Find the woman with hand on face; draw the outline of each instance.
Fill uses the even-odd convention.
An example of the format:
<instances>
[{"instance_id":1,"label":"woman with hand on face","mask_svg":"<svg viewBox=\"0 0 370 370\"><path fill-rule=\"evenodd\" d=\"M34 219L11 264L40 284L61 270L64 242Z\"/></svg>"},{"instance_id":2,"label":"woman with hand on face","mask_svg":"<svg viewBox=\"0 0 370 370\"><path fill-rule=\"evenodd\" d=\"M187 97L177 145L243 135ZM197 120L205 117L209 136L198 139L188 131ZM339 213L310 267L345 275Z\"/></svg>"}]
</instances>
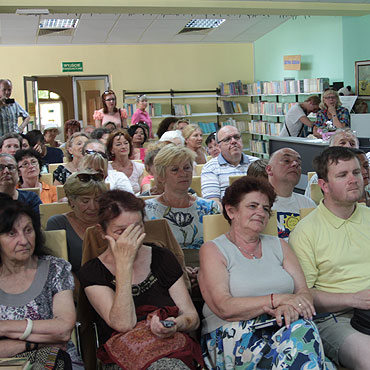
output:
<instances>
[{"instance_id":1,"label":"woman with hand on face","mask_svg":"<svg viewBox=\"0 0 370 370\"><path fill-rule=\"evenodd\" d=\"M62 259L47 255L43 245L44 239L40 228L39 217L27 206L23 202L15 201L1 193L0 226L0 299L0 357L18 357L27 358L32 365L32 369L84 369L83 365L77 354L76 349L70 340L71 335L75 322L75 310L72 294L74 287L70 264Z\"/></svg>"},{"instance_id":2,"label":"woman with hand on face","mask_svg":"<svg viewBox=\"0 0 370 370\"><path fill-rule=\"evenodd\" d=\"M132 143L133 149L132 153L130 157L131 160L136 160L140 159L144 162L146 152L146 148L143 148L143 145L147 140L148 127L145 122L138 122L138 123L129 127L128 132L129 134L132 138Z\"/></svg>"},{"instance_id":3,"label":"woman with hand on face","mask_svg":"<svg viewBox=\"0 0 370 370\"><path fill-rule=\"evenodd\" d=\"M196 157L195 160L196 164L202 164L206 163L206 159L207 159L205 150L202 146L203 134L199 126L194 124L190 124L182 130L182 134L185 140L185 146L196 153Z\"/></svg>"},{"instance_id":4,"label":"woman with hand on face","mask_svg":"<svg viewBox=\"0 0 370 370\"><path fill-rule=\"evenodd\" d=\"M54 124L46 124L44 130L44 134L45 144L51 147L59 147L60 145L60 143L56 140L55 140L57 135L60 133L59 130L58 126Z\"/></svg>"},{"instance_id":5,"label":"woman with hand on face","mask_svg":"<svg viewBox=\"0 0 370 370\"><path fill-rule=\"evenodd\" d=\"M98 351L98 357L111 369L120 369L119 365L124 364L125 368L131 368L135 362L135 368L150 369L187 369L184 364L191 365L195 353L187 346L191 353L186 357L174 348L180 339L190 343L192 342L186 333L195 330L199 324L199 319L186 288L181 267L172 253L165 248L143 245L145 234L143 222L144 212L144 201L127 192L115 190L106 193L99 199L99 226L104 237L109 243L108 248L97 258L91 260L84 264L78 274L81 284L88 299L94 310L93 314L98 327L100 342L104 344ZM131 355L124 349L128 346L135 346L135 354ZM166 319L171 326L165 326L160 320ZM157 348L156 342L162 342L161 347ZM165 357L171 353L171 359ZM145 346L150 341L151 347ZM111 352L116 356L109 356ZM181 358L184 362L177 359Z\"/></svg>"},{"instance_id":6,"label":"woman with hand on face","mask_svg":"<svg viewBox=\"0 0 370 370\"><path fill-rule=\"evenodd\" d=\"M29 149L25 150L22 149L17 151L14 156L17 162L19 174L20 189L25 188L40 188L40 198L43 204L57 202L57 194L56 187L52 185L49 185L44 182L40 180L40 170L42 167L42 161L41 157L39 153L33 149Z\"/></svg>"},{"instance_id":7,"label":"woman with hand on face","mask_svg":"<svg viewBox=\"0 0 370 370\"><path fill-rule=\"evenodd\" d=\"M317 328L311 320L315 314L313 299L307 286L303 272L295 255L286 242L276 237L262 234L267 224L276 195L272 187L267 181L247 176L234 182L226 191L222 201L224 216L230 224L230 231L203 245L200 250L200 269L198 279L202 294L206 303L203 309L202 338L206 349L204 357L207 368L212 369L284 369L301 369L305 368L326 369L325 358L322 344ZM255 324L270 320L276 317L276 325L268 328L254 328Z\"/></svg>"},{"instance_id":8,"label":"woman with hand on face","mask_svg":"<svg viewBox=\"0 0 370 370\"><path fill-rule=\"evenodd\" d=\"M134 193L136 194L140 193L141 189L141 184L144 172L144 164L136 162L129 159L133 150L132 141L131 137L126 130L120 129L121 130L116 130L111 133L108 139L107 146L107 150L109 154L112 161L111 168L107 169L113 169L117 171L122 172L128 177L131 183Z\"/></svg>"},{"instance_id":9,"label":"woman with hand on face","mask_svg":"<svg viewBox=\"0 0 370 370\"><path fill-rule=\"evenodd\" d=\"M323 130L334 131L339 128L344 128L349 125L350 118L348 109L341 106L341 104L337 90L327 89L322 95L322 101L320 105L320 109L316 115L316 121L314 124L313 134L317 137L321 139Z\"/></svg>"},{"instance_id":10,"label":"woman with hand on face","mask_svg":"<svg viewBox=\"0 0 370 370\"><path fill-rule=\"evenodd\" d=\"M80 132L76 132L71 136L66 144L67 152L66 151L68 163L65 165L59 165L53 174L54 185L63 185L71 174L77 171L79 163L82 157L82 151L84 144L90 138L85 134Z\"/></svg>"},{"instance_id":11,"label":"woman with hand on face","mask_svg":"<svg viewBox=\"0 0 370 370\"><path fill-rule=\"evenodd\" d=\"M133 114L131 120L131 126L132 126L140 122L143 122L147 124L149 128L149 136L152 140L154 137L152 130L152 122L149 114L146 110L148 103L148 101L146 95L139 95L136 100L137 104L137 109Z\"/></svg>"},{"instance_id":12,"label":"woman with hand on face","mask_svg":"<svg viewBox=\"0 0 370 370\"><path fill-rule=\"evenodd\" d=\"M68 202L73 210L64 214L54 215L48 219L46 230L66 230L68 253L68 259L72 266L72 270L75 274L79 269L81 265L82 251L82 245L85 232L88 227L96 225L98 221L98 199L100 195L107 191L103 175L99 172L89 170L85 170L71 174L67 180L64 186L65 191Z\"/></svg>"},{"instance_id":13,"label":"woman with hand on face","mask_svg":"<svg viewBox=\"0 0 370 370\"><path fill-rule=\"evenodd\" d=\"M103 92L101 97L103 108L94 112L93 118L95 121L96 128L103 127L106 122L113 122L117 128L127 128L127 117L128 117L126 109L117 108L116 103L117 105L117 99L113 90L107 90Z\"/></svg>"}]
</instances>

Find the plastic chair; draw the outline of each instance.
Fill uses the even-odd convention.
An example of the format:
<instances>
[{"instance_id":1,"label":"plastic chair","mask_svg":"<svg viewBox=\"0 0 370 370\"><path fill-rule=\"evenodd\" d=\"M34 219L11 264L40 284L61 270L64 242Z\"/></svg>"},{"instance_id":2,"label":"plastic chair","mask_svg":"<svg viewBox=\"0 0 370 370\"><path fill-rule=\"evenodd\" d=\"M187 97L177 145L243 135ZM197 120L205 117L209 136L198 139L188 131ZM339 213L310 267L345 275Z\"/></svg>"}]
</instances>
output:
<instances>
[{"instance_id":1,"label":"plastic chair","mask_svg":"<svg viewBox=\"0 0 370 370\"><path fill-rule=\"evenodd\" d=\"M247 175L231 175L233 176L229 176L229 185L230 185L237 180Z\"/></svg>"},{"instance_id":2,"label":"plastic chair","mask_svg":"<svg viewBox=\"0 0 370 370\"><path fill-rule=\"evenodd\" d=\"M46 174L42 174L40 178L41 181L49 185L50 186L54 185L53 184L53 174L51 173L44 173Z\"/></svg>"},{"instance_id":3,"label":"plastic chair","mask_svg":"<svg viewBox=\"0 0 370 370\"><path fill-rule=\"evenodd\" d=\"M207 215L203 216L203 230L204 242L212 240L225 233L229 231L230 227L229 223L227 221L221 213L216 215ZM278 236L277 223L276 211L271 211L271 216L269 219L268 223L262 233L275 236Z\"/></svg>"},{"instance_id":4,"label":"plastic chair","mask_svg":"<svg viewBox=\"0 0 370 370\"><path fill-rule=\"evenodd\" d=\"M58 185L56 186L57 194L57 199L59 203L61 199L66 197L64 187L64 185Z\"/></svg>"},{"instance_id":5,"label":"plastic chair","mask_svg":"<svg viewBox=\"0 0 370 370\"><path fill-rule=\"evenodd\" d=\"M312 177L312 176L316 174L316 172L307 172L307 181L309 182Z\"/></svg>"},{"instance_id":6,"label":"plastic chair","mask_svg":"<svg viewBox=\"0 0 370 370\"><path fill-rule=\"evenodd\" d=\"M192 179L191 188L196 192L199 197L202 197L201 188L201 176L193 176Z\"/></svg>"},{"instance_id":7,"label":"plastic chair","mask_svg":"<svg viewBox=\"0 0 370 370\"><path fill-rule=\"evenodd\" d=\"M61 203L40 204L39 208L40 212L40 217L41 225L45 230L47 222L50 217L57 214L61 214L69 212L72 210L70 206L67 202L59 202Z\"/></svg>"},{"instance_id":8,"label":"plastic chair","mask_svg":"<svg viewBox=\"0 0 370 370\"><path fill-rule=\"evenodd\" d=\"M311 193L311 199L318 205L323 198L323 194L319 185L320 184L312 184L310 185Z\"/></svg>"},{"instance_id":9,"label":"plastic chair","mask_svg":"<svg viewBox=\"0 0 370 370\"><path fill-rule=\"evenodd\" d=\"M195 172L196 176L200 176L203 168L204 164L197 164L195 167Z\"/></svg>"},{"instance_id":10,"label":"plastic chair","mask_svg":"<svg viewBox=\"0 0 370 370\"><path fill-rule=\"evenodd\" d=\"M300 209L300 218L301 220L314 210L316 208L304 208Z\"/></svg>"},{"instance_id":11,"label":"plastic chair","mask_svg":"<svg viewBox=\"0 0 370 370\"><path fill-rule=\"evenodd\" d=\"M38 196L39 198L40 196L41 191L40 187L36 187L32 188L21 188L18 190L28 191L36 193Z\"/></svg>"},{"instance_id":12,"label":"plastic chair","mask_svg":"<svg viewBox=\"0 0 370 370\"><path fill-rule=\"evenodd\" d=\"M64 260L68 261L68 253L66 235L66 231L64 230L49 230L47 231L43 231L45 239L45 246L50 254L56 257L66 259Z\"/></svg>"}]
</instances>

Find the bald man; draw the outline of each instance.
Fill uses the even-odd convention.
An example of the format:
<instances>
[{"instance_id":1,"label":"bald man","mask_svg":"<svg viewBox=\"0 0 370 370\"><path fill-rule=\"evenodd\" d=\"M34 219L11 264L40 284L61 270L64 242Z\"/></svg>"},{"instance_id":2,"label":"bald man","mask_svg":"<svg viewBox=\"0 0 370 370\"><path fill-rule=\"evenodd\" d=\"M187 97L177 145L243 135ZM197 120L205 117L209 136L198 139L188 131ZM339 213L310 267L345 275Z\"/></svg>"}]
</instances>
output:
<instances>
[{"instance_id":1,"label":"bald man","mask_svg":"<svg viewBox=\"0 0 370 370\"><path fill-rule=\"evenodd\" d=\"M291 232L300 219L300 208L313 208L317 205L309 198L293 192L294 188L299 182L301 175L301 157L295 150L288 148L283 148L273 153L266 168L270 184L274 187L277 197L272 209L277 211L278 237L288 240L290 232Z\"/></svg>"}]
</instances>

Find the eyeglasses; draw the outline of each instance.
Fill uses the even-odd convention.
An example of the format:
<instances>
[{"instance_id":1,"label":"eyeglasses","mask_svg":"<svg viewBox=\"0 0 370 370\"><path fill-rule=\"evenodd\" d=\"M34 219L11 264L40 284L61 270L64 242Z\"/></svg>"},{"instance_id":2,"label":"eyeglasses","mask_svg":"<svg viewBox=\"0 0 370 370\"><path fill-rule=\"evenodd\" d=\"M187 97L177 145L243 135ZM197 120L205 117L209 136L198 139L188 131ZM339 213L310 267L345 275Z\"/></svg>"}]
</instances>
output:
<instances>
[{"instance_id":1,"label":"eyeglasses","mask_svg":"<svg viewBox=\"0 0 370 370\"><path fill-rule=\"evenodd\" d=\"M107 159L107 156L104 152L92 150L93 149L87 149L83 152L86 154L95 155L95 154L100 155L104 158Z\"/></svg>"},{"instance_id":2,"label":"eyeglasses","mask_svg":"<svg viewBox=\"0 0 370 370\"><path fill-rule=\"evenodd\" d=\"M25 162L21 165L17 167L20 169L21 168L29 168L31 165L35 167L38 166L39 162L35 159L36 160L32 160L29 162Z\"/></svg>"},{"instance_id":3,"label":"eyeglasses","mask_svg":"<svg viewBox=\"0 0 370 370\"><path fill-rule=\"evenodd\" d=\"M324 97L324 99L335 99L338 97L334 96L328 96Z\"/></svg>"},{"instance_id":4,"label":"eyeglasses","mask_svg":"<svg viewBox=\"0 0 370 370\"><path fill-rule=\"evenodd\" d=\"M84 183L86 183L90 181L100 182L104 180L104 175L101 173L91 174L83 173L79 173L81 174L77 174L77 176L80 181Z\"/></svg>"},{"instance_id":5,"label":"eyeglasses","mask_svg":"<svg viewBox=\"0 0 370 370\"><path fill-rule=\"evenodd\" d=\"M218 141L219 143L223 142L227 144L228 143L230 143L232 139L236 140L237 141L241 140L241 135L237 134L234 135L230 136L229 136L225 138Z\"/></svg>"},{"instance_id":6,"label":"eyeglasses","mask_svg":"<svg viewBox=\"0 0 370 370\"><path fill-rule=\"evenodd\" d=\"M117 100L115 98L111 98L109 99L105 99L106 102L113 102Z\"/></svg>"},{"instance_id":7,"label":"eyeglasses","mask_svg":"<svg viewBox=\"0 0 370 370\"><path fill-rule=\"evenodd\" d=\"M7 165L1 164L0 165L0 172L2 172L7 168L9 172L13 172L17 171L17 166L12 164Z\"/></svg>"}]
</instances>

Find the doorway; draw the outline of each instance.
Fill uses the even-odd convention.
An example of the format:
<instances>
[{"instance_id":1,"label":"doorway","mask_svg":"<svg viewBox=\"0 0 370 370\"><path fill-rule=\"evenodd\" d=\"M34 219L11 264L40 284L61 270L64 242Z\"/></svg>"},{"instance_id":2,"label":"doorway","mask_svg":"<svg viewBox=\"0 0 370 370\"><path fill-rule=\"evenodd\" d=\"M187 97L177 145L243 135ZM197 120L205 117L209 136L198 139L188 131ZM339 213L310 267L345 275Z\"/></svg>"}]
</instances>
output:
<instances>
[{"instance_id":1,"label":"doorway","mask_svg":"<svg viewBox=\"0 0 370 370\"><path fill-rule=\"evenodd\" d=\"M42 131L46 123L55 123L61 121L59 140L65 141L64 134L64 122L70 119L75 119L79 121L82 127L89 125L94 125L93 114L94 111L101 108L101 102L100 97L103 91L109 89L109 77L106 75L99 75L95 76L30 76L24 77L24 86L26 106L31 117L31 123L27 130L38 129Z\"/></svg>"}]
</instances>

